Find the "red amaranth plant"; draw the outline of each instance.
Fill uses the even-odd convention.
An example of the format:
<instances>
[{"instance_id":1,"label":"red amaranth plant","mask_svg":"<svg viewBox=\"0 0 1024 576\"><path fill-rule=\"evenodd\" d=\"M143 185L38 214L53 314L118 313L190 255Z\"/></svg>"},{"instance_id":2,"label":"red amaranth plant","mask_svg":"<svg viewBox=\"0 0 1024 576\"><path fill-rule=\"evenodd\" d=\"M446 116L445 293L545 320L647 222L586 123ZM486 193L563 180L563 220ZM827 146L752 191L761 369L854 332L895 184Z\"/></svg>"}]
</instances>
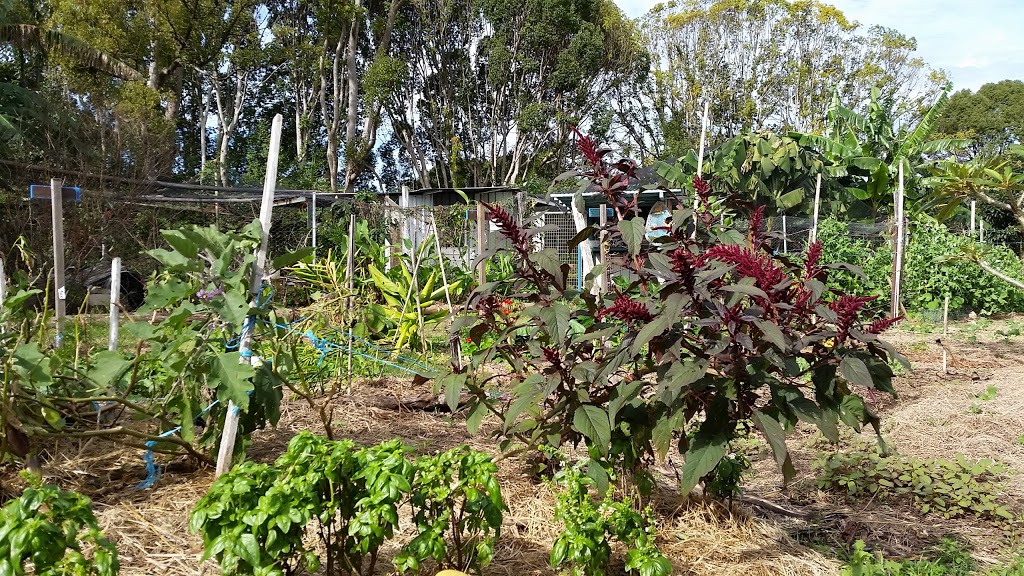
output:
<instances>
[{"instance_id":1,"label":"red amaranth plant","mask_svg":"<svg viewBox=\"0 0 1024 576\"><path fill-rule=\"evenodd\" d=\"M643 242L645 223L625 189L636 168L632 161L607 162L608 152L578 132L578 145L589 166L580 172L616 210L617 219L599 231L594 225L581 235L602 233L628 250L621 264L606 263L608 273L628 275L631 285L619 292L596 295L589 283L581 293L568 285L569 266L561 264L553 249L533 250L532 231L522 229L498 209L491 215L516 255L517 271L503 288L485 284L473 294L465 315L453 324L452 330L468 329L476 343L488 332L496 337L494 346L477 352L465 372L444 375L437 381L451 399L466 389L471 396L468 424L474 432L486 412L498 415L504 424L499 433L527 447L584 443L596 463L620 466L643 475L649 462L676 446L685 457L682 488L687 491L713 472L729 451L729 444L750 425L767 437L786 480L795 472L785 444L785 433L801 422L817 427L827 438L838 440L838 424L878 426L878 419L855 389L872 388L892 394L890 360L906 361L875 335L890 327L893 321L864 322L864 297L830 293L825 284L834 265L820 262L821 244L810 244L803 260L771 254L766 243L772 234L761 231L763 211L748 211L749 229L744 235L728 223L744 215L744 206L717 195L712 202L710 185L704 179L669 183L663 193L676 201L668 236ZM499 290L523 304L513 319L499 313L499 302L490 300ZM493 365L500 358L511 368L499 395ZM698 202L677 200L670 189L691 188Z\"/></svg>"}]
</instances>

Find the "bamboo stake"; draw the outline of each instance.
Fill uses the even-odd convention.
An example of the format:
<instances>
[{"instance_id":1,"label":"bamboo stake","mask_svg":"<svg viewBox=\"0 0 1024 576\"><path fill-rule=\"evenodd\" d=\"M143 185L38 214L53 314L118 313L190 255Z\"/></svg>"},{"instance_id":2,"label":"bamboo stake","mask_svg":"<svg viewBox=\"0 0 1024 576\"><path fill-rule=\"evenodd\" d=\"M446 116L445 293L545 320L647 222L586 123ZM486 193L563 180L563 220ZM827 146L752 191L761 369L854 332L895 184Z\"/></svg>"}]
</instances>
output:
<instances>
[{"instance_id":1,"label":"bamboo stake","mask_svg":"<svg viewBox=\"0 0 1024 576\"><path fill-rule=\"evenodd\" d=\"M703 178L703 162L705 147L709 110L709 101L705 101L701 125L701 133L699 143L699 147L697 173L697 177ZM695 190L694 205L694 214L693 218L694 224L694 229L691 237L696 239L697 229L697 212L699 208L699 197Z\"/></svg>"},{"instance_id":2,"label":"bamboo stake","mask_svg":"<svg viewBox=\"0 0 1024 576\"><path fill-rule=\"evenodd\" d=\"M984 225L984 221L983 219L979 219L979 242L984 242L984 231L985 233Z\"/></svg>"},{"instance_id":3,"label":"bamboo stake","mask_svg":"<svg viewBox=\"0 0 1024 576\"><path fill-rule=\"evenodd\" d=\"M970 208L970 232L973 237L976 229L976 200L971 199Z\"/></svg>"},{"instance_id":4,"label":"bamboo stake","mask_svg":"<svg viewBox=\"0 0 1024 576\"><path fill-rule=\"evenodd\" d=\"M432 210L430 213L431 221L439 265L443 282L445 287L445 294L449 310L449 328L455 317L454 308L446 273L446 269L439 239L439 232L436 223L436 219ZM453 341L453 353L456 359L457 367L461 370L462 366L461 351L461 338L455 337Z\"/></svg>"},{"instance_id":5,"label":"bamboo stake","mask_svg":"<svg viewBox=\"0 0 1024 576\"><path fill-rule=\"evenodd\" d=\"M818 223L819 219L820 203L821 173L818 173L816 180L814 202L813 209L812 226L811 226L809 242L814 243L817 238Z\"/></svg>"},{"instance_id":6,"label":"bamboo stake","mask_svg":"<svg viewBox=\"0 0 1024 576\"><path fill-rule=\"evenodd\" d=\"M277 176L283 117L279 113L273 118L271 138L269 145L266 173L259 221L262 229L261 242L258 248L250 282L251 307L255 308L262 286L268 248L271 219ZM230 469L237 430L239 417L238 409L234 402L229 400L218 456L215 476L219 477ZM251 362L252 343L255 318L249 315L243 326L239 341L240 363Z\"/></svg>"},{"instance_id":7,"label":"bamboo stake","mask_svg":"<svg viewBox=\"0 0 1024 576\"><path fill-rule=\"evenodd\" d=\"M62 179L53 178L51 182L51 213L52 219L54 263L55 317L56 332L55 347L60 349L63 343L66 299L64 249L63 217L62 200Z\"/></svg>"},{"instance_id":8,"label":"bamboo stake","mask_svg":"<svg viewBox=\"0 0 1024 576\"><path fill-rule=\"evenodd\" d=\"M110 294L109 335L108 346L108 350L113 351L117 349L119 336L119 314L121 275L122 262L120 257L115 257L112 261L111 270Z\"/></svg>"},{"instance_id":9,"label":"bamboo stake","mask_svg":"<svg viewBox=\"0 0 1024 576\"><path fill-rule=\"evenodd\" d=\"M947 365L947 353L946 346L948 330L948 321L949 295L947 294L944 299L943 318L943 344L942 369L944 374L948 374Z\"/></svg>"},{"instance_id":10,"label":"bamboo stake","mask_svg":"<svg viewBox=\"0 0 1024 576\"><path fill-rule=\"evenodd\" d=\"M3 259L0 259L0 306L3 306L3 302L6 300L7 288L6 278Z\"/></svg>"},{"instance_id":11,"label":"bamboo stake","mask_svg":"<svg viewBox=\"0 0 1024 576\"><path fill-rule=\"evenodd\" d=\"M893 280L891 313L891 317L895 318L899 316L901 297L901 288L905 233L904 224L904 195L903 166L901 161L899 168L899 180L897 192L896 211L896 239Z\"/></svg>"}]
</instances>

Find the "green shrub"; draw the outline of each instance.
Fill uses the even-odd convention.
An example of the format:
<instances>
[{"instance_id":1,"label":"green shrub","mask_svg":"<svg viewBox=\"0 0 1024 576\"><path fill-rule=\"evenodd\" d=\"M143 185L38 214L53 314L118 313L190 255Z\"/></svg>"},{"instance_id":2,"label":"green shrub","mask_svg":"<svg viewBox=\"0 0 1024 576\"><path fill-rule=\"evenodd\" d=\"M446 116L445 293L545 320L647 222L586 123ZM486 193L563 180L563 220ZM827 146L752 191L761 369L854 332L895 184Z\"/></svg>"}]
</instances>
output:
<instances>
[{"instance_id":1,"label":"green shrub","mask_svg":"<svg viewBox=\"0 0 1024 576\"><path fill-rule=\"evenodd\" d=\"M423 456L416 460L411 499L418 535L395 557L395 565L400 571L417 570L426 559L433 559L440 568L452 568L463 571L474 568L479 572L493 560L494 544L500 532L505 507L496 475L497 468L488 455L460 446L440 454Z\"/></svg>"},{"instance_id":2,"label":"green shrub","mask_svg":"<svg viewBox=\"0 0 1024 576\"><path fill-rule=\"evenodd\" d=\"M627 546L625 571L643 576L663 576L671 573L671 564L656 547L651 510L647 508L642 515L634 509L631 502L605 496L601 503L595 503L589 490L594 481L581 473L579 467L571 467L559 473L555 479L564 489L557 497L554 518L564 524L565 530L555 539L549 560L554 569L566 568L574 576L588 576L606 573L611 554L611 541L614 539Z\"/></svg>"},{"instance_id":3,"label":"green shrub","mask_svg":"<svg viewBox=\"0 0 1024 576\"><path fill-rule=\"evenodd\" d=\"M903 274L903 305L911 312L942 310L945 295L950 295L950 311L971 310L982 316L1024 310L1024 293L981 269L976 263L958 258L974 240L952 232L942 226L915 226L910 228ZM876 243L850 236L849 224L826 218L819 226L818 237L822 244L822 260L827 261L852 262L862 269L864 277L846 270L837 270L830 275L828 286L840 292L878 296L876 310L888 309L892 272L892 243L882 235ZM1010 249L1000 246L990 246L985 257L994 266L1012 277L1024 279L1024 264Z\"/></svg>"},{"instance_id":4,"label":"green shrub","mask_svg":"<svg viewBox=\"0 0 1024 576\"><path fill-rule=\"evenodd\" d=\"M203 534L204 558L216 558L224 574L282 576L317 571L322 563L327 574L373 574L381 545L392 537L399 524L399 506L411 495L415 521L420 532L396 560L402 570L419 567L419 561L429 558L465 569L489 564L502 519L503 503L490 457L463 447L412 463L406 458L408 450L398 439L361 449L349 441L333 441L303 431L289 442L288 450L273 465L244 463L218 479L194 508L189 529ZM322 559L302 540L311 524L326 552Z\"/></svg>"},{"instance_id":5,"label":"green shrub","mask_svg":"<svg viewBox=\"0 0 1024 576\"><path fill-rule=\"evenodd\" d=\"M0 574L50 576L70 574L78 576L112 576L118 573L119 565L116 547L105 538L98 525L88 498L75 492L66 492L53 485L28 487L20 497L7 503L0 512ZM92 553L83 552L83 543Z\"/></svg>"},{"instance_id":6,"label":"green shrub","mask_svg":"<svg viewBox=\"0 0 1024 576\"><path fill-rule=\"evenodd\" d=\"M969 576L975 564L968 551L958 541L945 537L934 550L926 558L898 561L886 558L880 553L873 553L865 551L865 543L860 540L856 541L849 558L840 571L840 576Z\"/></svg>"}]
</instances>

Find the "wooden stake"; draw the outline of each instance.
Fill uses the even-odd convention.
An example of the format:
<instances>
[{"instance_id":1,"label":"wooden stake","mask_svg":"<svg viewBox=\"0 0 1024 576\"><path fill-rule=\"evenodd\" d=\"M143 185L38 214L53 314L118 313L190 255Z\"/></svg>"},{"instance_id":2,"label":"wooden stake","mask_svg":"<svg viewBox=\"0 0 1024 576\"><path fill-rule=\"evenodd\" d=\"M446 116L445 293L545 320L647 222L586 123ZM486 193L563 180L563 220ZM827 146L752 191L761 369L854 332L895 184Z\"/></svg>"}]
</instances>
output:
<instances>
[{"instance_id":1,"label":"wooden stake","mask_svg":"<svg viewBox=\"0 0 1024 576\"><path fill-rule=\"evenodd\" d=\"M480 286L486 282L486 263L483 256L486 249L487 233L487 221L485 215L484 206L478 201L477 210L477 255L478 261L477 265L478 283Z\"/></svg>"},{"instance_id":2,"label":"wooden stake","mask_svg":"<svg viewBox=\"0 0 1024 576\"><path fill-rule=\"evenodd\" d=\"M119 334L119 311L122 261L120 257L116 257L112 259L111 271L110 294L109 335L108 346L108 350L112 351L117 350Z\"/></svg>"},{"instance_id":3,"label":"wooden stake","mask_svg":"<svg viewBox=\"0 0 1024 576\"><path fill-rule=\"evenodd\" d=\"M904 239L905 235L904 222L904 197L903 166L901 161L899 168L899 178L895 210L896 214L896 236L894 266L892 294L891 317L894 318L898 317L901 306L901 287L904 250Z\"/></svg>"},{"instance_id":4,"label":"wooden stake","mask_svg":"<svg viewBox=\"0 0 1024 576\"><path fill-rule=\"evenodd\" d=\"M600 292L606 292L608 288L608 262L607 247L606 243L607 239L607 233L604 228L607 224L607 204L601 204L599 217L600 229L600 262L602 269L600 280Z\"/></svg>"},{"instance_id":5,"label":"wooden stake","mask_svg":"<svg viewBox=\"0 0 1024 576\"><path fill-rule=\"evenodd\" d=\"M943 372L944 374L948 373L947 366L947 349L946 351L948 328L948 321L949 295L947 294L944 299L943 318L943 342L942 346L943 350L942 365Z\"/></svg>"},{"instance_id":6,"label":"wooden stake","mask_svg":"<svg viewBox=\"0 0 1024 576\"><path fill-rule=\"evenodd\" d=\"M813 210L812 224L809 237L809 242L813 243L817 240L817 235L820 207L821 173L817 174Z\"/></svg>"},{"instance_id":7,"label":"wooden stake","mask_svg":"<svg viewBox=\"0 0 1024 576\"><path fill-rule=\"evenodd\" d=\"M61 348L64 336L63 332L64 328L66 296L64 250L63 218L62 201L63 196L62 189L62 179L51 179L51 207L53 238L54 284L55 298L54 302L56 331L55 348Z\"/></svg>"},{"instance_id":8,"label":"wooden stake","mask_svg":"<svg viewBox=\"0 0 1024 576\"><path fill-rule=\"evenodd\" d=\"M709 102L705 100L701 125L701 131L699 143L699 151L697 161L698 161L697 174L701 178L703 174L702 169L706 138L706 134L709 112Z\"/></svg>"},{"instance_id":9,"label":"wooden stake","mask_svg":"<svg viewBox=\"0 0 1024 576\"><path fill-rule=\"evenodd\" d=\"M709 111L709 101L705 101L701 125L701 135L700 135L697 172L698 177L703 178L703 160L704 154ZM693 215L694 229L691 238L696 238L697 230L697 212L699 208L699 197L695 190L694 205L694 217ZM602 215L605 213L602 210Z\"/></svg>"},{"instance_id":10,"label":"wooden stake","mask_svg":"<svg viewBox=\"0 0 1024 576\"><path fill-rule=\"evenodd\" d=\"M257 250L255 262L253 266L250 284L251 307L257 307L257 302L263 283L276 184L283 117L278 113L273 120L271 137L269 145L266 173L259 221L262 229L261 242ZM231 468L233 450L237 433L239 415L238 410L233 402L229 400L219 450L215 476L219 477ZM239 343L240 363L251 362L253 333L255 318L249 315L243 325Z\"/></svg>"},{"instance_id":11,"label":"wooden stake","mask_svg":"<svg viewBox=\"0 0 1024 576\"><path fill-rule=\"evenodd\" d=\"M984 242L984 221L983 219L979 219L979 242Z\"/></svg>"},{"instance_id":12,"label":"wooden stake","mask_svg":"<svg viewBox=\"0 0 1024 576\"><path fill-rule=\"evenodd\" d=\"M350 217L350 222L348 238L347 275L347 287L348 293L346 299L346 323L349 334L348 335L347 372L348 393L351 394L352 390L352 369L353 347L352 330L353 332L353 305L352 298L354 290L354 263L355 241L354 236L355 216L353 213Z\"/></svg>"},{"instance_id":13,"label":"wooden stake","mask_svg":"<svg viewBox=\"0 0 1024 576\"><path fill-rule=\"evenodd\" d=\"M3 303L6 299L7 291L7 287L4 263L3 259L0 259L0 307L2 307Z\"/></svg>"},{"instance_id":14,"label":"wooden stake","mask_svg":"<svg viewBox=\"0 0 1024 576\"><path fill-rule=\"evenodd\" d=\"M317 192L314 190L312 194L311 213L311 228L312 236L311 241L314 252L314 259L318 243L317 233L318 229L317 218Z\"/></svg>"},{"instance_id":15,"label":"wooden stake","mask_svg":"<svg viewBox=\"0 0 1024 576\"><path fill-rule=\"evenodd\" d=\"M787 223L787 219L786 215L782 215L782 223L783 245L783 253L788 255L788 238Z\"/></svg>"},{"instance_id":16,"label":"wooden stake","mask_svg":"<svg viewBox=\"0 0 1024 576\"><path fill-rule=\"evenodd\" d=\"M594 265L591 240L588 238L580 242L578 249L580 266L576 273L581 280L580 284L581 286L592 270ZM577 194L572 201L571 212L577 233L581 232L588 226L585 204L581 194ZM599 287L596 281L591 287L591 293L596 295Z\"/></svg>"},{"instance_id":17,"label":"wooden stake","mask_svg":"<svg viewBox=\"0 0 1024 576\"><path fill-rule=\"evenodd\" d=\"M970 208L970 232L972 236L975 232L976 228L976 200L971 199Z\"/></svg>"}]
</instances>

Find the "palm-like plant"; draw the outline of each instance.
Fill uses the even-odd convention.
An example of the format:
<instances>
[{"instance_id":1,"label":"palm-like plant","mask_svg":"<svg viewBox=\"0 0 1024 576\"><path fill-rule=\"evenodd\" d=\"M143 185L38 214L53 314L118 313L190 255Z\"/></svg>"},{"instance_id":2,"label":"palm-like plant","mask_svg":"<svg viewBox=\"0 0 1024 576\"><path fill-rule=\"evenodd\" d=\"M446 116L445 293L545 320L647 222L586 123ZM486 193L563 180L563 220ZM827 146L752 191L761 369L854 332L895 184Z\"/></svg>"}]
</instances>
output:
<instances>
[{"instance_id":1,"label":"palm-like plant","mask_svg":"<svg viewBox=\"0 0 1024 576\"><path fill-rule=\"evenodd\" d=\"M1012 162L1005 159L973 159L963 163L952 160L937 163L928 182L933 187L932 204L939 207L938 218L942 219L950 217L962 203L964 199L973 198L1010 212L1024 229L1024 173L1014 171ZM1024 146L1011 146L1011 153L1024 158Z\"/></svg>"},{"instance_id":2,"label":"palm-like plant","mask_svg":"<svg viewBox=\"0 0 1024 576\"><path fill-rule=\"evenodd\" d=\"M131 66L75 37L57 30L43 28L32 24L0 22L0 42L11 44L27 50L36 50L43 53L57 53L84 65L126 80L137 80L144 79L143 74Z\"/></svg>"}]
</instances>

